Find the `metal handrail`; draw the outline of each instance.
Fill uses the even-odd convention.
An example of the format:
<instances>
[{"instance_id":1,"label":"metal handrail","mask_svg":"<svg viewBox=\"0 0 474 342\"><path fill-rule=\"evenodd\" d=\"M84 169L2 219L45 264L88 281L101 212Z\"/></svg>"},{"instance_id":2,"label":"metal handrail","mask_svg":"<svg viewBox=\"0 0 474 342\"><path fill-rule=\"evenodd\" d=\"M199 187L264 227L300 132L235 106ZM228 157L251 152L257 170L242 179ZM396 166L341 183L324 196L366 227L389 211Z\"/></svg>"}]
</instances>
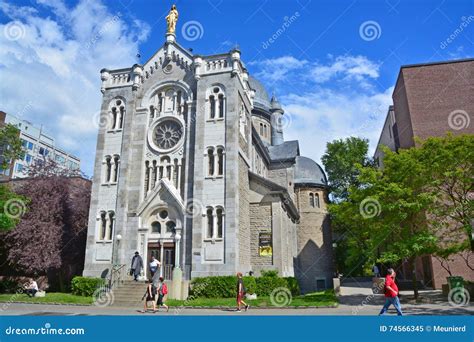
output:
<instances>
[{"instance_id":1,"label":"metal handrail","mask_svg":"<svg viewBox=\"0 0 474 342\"><path fill-rule=\"evenodd\" d=\"M112 265L112 267L108 281L108 286L109 290L113 290L117 285L118 284L123 282L122 275L123 269L124 269L126 265L124 264L114 264L116 265Z\"/></svg>"}]
</instances>

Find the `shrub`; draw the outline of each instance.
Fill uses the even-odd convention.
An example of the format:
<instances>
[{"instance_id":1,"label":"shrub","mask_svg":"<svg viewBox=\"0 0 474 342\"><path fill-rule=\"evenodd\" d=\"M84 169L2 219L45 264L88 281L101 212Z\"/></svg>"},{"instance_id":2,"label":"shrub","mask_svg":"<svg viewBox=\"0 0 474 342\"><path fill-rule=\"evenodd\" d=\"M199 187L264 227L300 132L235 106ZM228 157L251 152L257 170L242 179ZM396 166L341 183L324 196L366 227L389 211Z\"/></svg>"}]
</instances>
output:
<instances>
[{"instance_id":1,"label":"shrub","mask_svg":"<svg viewBox=\"0 0 474 342\"><path fill-rule=\"evenodd\" d=\"M237 277L235 276L213 276L209 277L194 278L191 285L190 296L198 298L198 297L211 298L231 298L236 297ZM243 278L244 286L249 294L255 293L257 287L255 278L253 277L247 276Z\"/></svg>"},{"instance_id":2,"label":"shrub","mask_svg":"<svg viewBox=\"0 0 474 342\"><path fill-rule=\"evenodd\" d=\"M261 272L261 276L264 277L274 277L272 278L278 277L278 271L276 270L262 270Z\"/></svg>"},{"instance_id":3,"label":"shrub","mask_svg":"<svg viewBox=\"0 0 474 342\"><path fill-rule=\"evenodd\" d=\"M290 291L292 295L293 296L297 296L301 294L299 285L297 279L294 277L286 277L282 279L285 279L287 283L287 287Z\"/></svg>"},{"instance_id":4,"label":"shrub","mask_svg":"<svg viewBox=\"0 0 474 342\"><path fill-rule=\"evenodd\" d=\"M274 289L276 288L283 287L287 287L287 281L283 278L271 274L270 276L266 275L256 278L256 294L261 297L264 296L269 296Z\"/></svg>"},{"instance_id":5,"label":"shrub","mask_svg":"<svg viewBox=\"0 0 474 342\"><path fill-rule=\"evenodd\" d=\"M72 279L71 284L71 290L73 294L82 296L91 297L97 288L105 283L105 280L101 278L85 277L77 276Z\"/></svg>"},{"instance_id":6,"label":"shrub","mask_svg":"<svg viewBox=\"0 0 474 342\"><path fill-rule=\"evenodd\" d=\"M12 279L2 279L4 280L0 280L0 293L15 293L20 287L20 285L16 280Z\"/></svg>"}]
</instances>

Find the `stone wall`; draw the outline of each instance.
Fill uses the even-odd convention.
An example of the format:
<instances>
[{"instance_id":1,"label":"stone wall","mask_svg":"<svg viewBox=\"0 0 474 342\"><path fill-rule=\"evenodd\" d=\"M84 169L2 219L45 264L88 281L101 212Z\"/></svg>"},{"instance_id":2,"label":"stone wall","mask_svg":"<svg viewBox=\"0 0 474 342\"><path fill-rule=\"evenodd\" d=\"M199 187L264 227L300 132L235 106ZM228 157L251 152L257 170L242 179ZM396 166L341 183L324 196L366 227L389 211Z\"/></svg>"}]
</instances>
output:
<instances>
[{"instance_id":1,"label":"stone wall","mask_svg":"<svg viewBox=\"0 0 474 342\"><path fill-rule=\"evenodd\" d=\"M297 245L298 249L297 260L297 265L295 274L299 281L302 292L309 292L322 289L319 283L324 279L325 287L329 288L332 287L332 281L334 265L332 254L332 239L328 213L327 212L327 199L326 190L319 188L301 188L297 190L298 198L298 204L301 217L297 229ZM319 194L320 202L320 206L311 207L309 197L310 193Z\"/></svg>"},{"instance_id":2,"label":"stone wall","mask_svg":"<svg viewBox=\"0 0 474 342\"><path fill-rule=\"evenodd\" d=\"M239 264L245 268L250 268L250 257L251 253L249 248L250 244L250 219L249 186L248 167L242 156L239 156L239 230L238 236L239 240Z\"/></svg>"},{"instance_id":3,"label":"stone wall","mask_svg":"<svg viewBox=\"0 0 474 342\"><path fill-rule=\"evenodd\" d=\"M250 246L250 250L252 266L269 266L273 265L273 257L263 256L259 256L259 232L267 232L272 233L272 216L271 203L250 203L250 227L251 233Z\"/></svg>"}]
</instances>

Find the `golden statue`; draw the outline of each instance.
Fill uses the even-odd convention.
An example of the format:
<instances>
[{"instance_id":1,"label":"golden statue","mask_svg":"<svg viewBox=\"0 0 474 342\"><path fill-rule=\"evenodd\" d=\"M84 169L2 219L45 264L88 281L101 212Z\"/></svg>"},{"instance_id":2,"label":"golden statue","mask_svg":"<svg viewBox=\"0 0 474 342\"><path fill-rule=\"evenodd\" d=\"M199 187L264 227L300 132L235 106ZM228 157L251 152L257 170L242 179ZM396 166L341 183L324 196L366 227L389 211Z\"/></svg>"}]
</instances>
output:
<instances>
[{"instance_id":1,"label":"golden statue","mask_svg":"<svg viewBox=\"0 0 474 342\"><path fill-rule=\"evenodd\" d=\"M166 17L167 25L167 34L174 34L176 29L176 24L178 20L178 16L179 14L177 10L176 5L173 4L169 13Z\"/></svg>"}]
</instances>

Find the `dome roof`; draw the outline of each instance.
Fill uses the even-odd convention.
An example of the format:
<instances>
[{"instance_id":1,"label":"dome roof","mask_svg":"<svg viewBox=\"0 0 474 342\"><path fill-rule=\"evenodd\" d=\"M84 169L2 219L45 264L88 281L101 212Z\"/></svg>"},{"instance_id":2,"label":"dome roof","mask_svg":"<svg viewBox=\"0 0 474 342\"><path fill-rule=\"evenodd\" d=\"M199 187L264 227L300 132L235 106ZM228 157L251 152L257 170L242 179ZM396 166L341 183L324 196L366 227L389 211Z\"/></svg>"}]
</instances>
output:
<instances>
[{"instance_id":1,"label":"dome roof","mask_svg":"<svg viewBox=\"0 0 474 342\"><path fill-rule=\"evenodd\" d=\"M303 184L323 186L327 186L327 179L325 173L319 164L309 158L301 156L296 157L295 172L295 178L294 180L295 184Z\"/></svg>"},{"instance_id":2,"label":"dome roof","mask_svg":"<svg viewBox=\"0 0 474 342\"><path fill-rule=\"evenodd\" d=\"M268 111L271 108L269 95L268 94L265 88L262 83L253 77L249 75L249 82L251 87L255 92L254 102L254 106L257 107L264 109Z\"/></svg>"}]
</instances>

